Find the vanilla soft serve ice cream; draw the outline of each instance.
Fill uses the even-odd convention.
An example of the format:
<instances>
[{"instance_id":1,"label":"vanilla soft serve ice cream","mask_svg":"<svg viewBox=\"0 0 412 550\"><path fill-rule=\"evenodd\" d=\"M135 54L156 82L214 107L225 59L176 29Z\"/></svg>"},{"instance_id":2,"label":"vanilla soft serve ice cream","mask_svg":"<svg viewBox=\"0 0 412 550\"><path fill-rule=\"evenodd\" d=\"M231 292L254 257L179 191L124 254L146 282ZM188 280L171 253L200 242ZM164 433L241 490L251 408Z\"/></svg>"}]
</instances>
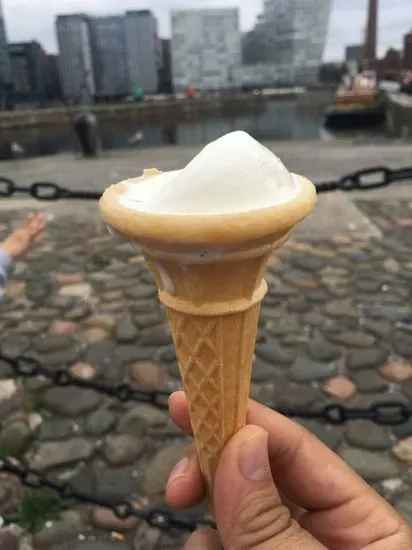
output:
<instances>
[{"instance_id":1,"label":"vanilla soft serve ice cream","mask_svg":"<svg viewBox=\"0 0 412 550\"><path fill-rule=\"evenodd\" d=\"M119 203L126 208L138 211L169 214L189 214L194 215L221 214L257 210L292 200L298 191L298 185L281 161L268 149L244 132L238 131L226 135L208 145L182 170L160 173L147 179L123 182L126 188L125 192L119 197Z\"/></svg>"}]
</instances>

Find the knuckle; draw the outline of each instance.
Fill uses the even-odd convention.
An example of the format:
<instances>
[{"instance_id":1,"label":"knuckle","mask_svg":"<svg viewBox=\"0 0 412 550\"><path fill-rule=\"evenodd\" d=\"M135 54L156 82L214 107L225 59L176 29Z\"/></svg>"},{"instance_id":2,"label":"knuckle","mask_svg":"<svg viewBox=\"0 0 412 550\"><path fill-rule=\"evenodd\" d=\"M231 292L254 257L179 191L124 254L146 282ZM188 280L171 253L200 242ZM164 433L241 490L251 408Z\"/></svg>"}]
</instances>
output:
<instances>
[{"instance_id":1,"label":"knuckle","mask_svg":"<svg viewBox=\"0 0 412 550\"><path fill-rule=\"evenodd\" d=\"M233 523L231 531L234 540L236 540L238 547L246 550L256 548L260 545L279 536L288 531L293 522L288 508L284 506L279 497L273 489L273 487L269 487L258 490L248 495L239 506L233 518Z\"/></svg>"}]
</instances>

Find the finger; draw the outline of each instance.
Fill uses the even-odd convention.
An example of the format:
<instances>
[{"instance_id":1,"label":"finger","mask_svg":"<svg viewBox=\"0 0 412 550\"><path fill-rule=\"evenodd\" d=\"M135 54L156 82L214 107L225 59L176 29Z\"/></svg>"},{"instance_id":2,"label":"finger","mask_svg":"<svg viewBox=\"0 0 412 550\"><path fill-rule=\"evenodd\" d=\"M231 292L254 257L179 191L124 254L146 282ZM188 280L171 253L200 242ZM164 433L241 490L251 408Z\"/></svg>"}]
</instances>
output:
<instances>
[{"instance_id":1,"label":"finger","mask_svg":"<svg viewBox=\"0 0 412 550\"><path fill-rule=\"evenodd\" d=\"M218 534L217 532L211 529L203 529L196 532L189 538L184 547L184 550L221 550L221 546Z\"/></svg>"},{"instance_id":2,"label":"finger","mask_svg":"<svg viewBox=\"0 0 412 550\"><path fill-rule=\"evenodd\" d=\"M189 436L193 436L193 432L190 421L188 409L187 400L184 391L177 391L172 394L169 399L169 413L173 421L176 425L179 428Z\"/></svg>"},{"instance_id":3,"label":"finger","mask_svg":"<svg viewBox=\"0 0 412 550\"><path fill-rule=\"evenodd\" d=\"M273 481L268 453L268 433L258 427L248 426L236 433L224 449L217 470L214 487L214 503L217 523L222 543L225 548L246 548L250 550L296 550L304 548L308 550L326 550L324 546L305 531L291 517L290 511L283 503Z\"/></svg>"},{"instance_id":4,"label":"finger","mask_svg":"<svg viewBox=\"0 0 412 550\"><path fill-rule=\"evenodd\" d=\"M195 447L191 446L186 456L179 461L170 474L166 489L166 499L169 505L177 509L184 509L196 506L205 500L205 492L203 478L201 472Z\"/></svg>"}]
</instances>

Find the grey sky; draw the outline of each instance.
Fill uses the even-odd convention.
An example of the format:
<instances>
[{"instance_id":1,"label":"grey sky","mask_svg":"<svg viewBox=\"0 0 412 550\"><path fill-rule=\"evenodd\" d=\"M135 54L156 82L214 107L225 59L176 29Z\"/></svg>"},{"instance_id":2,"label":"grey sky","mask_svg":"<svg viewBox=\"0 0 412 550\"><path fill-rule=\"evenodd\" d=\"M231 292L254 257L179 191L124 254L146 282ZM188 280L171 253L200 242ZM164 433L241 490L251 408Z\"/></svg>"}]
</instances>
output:
<instances>
[{"instance_id":1,"label":"grey sky","mask_svg":"<svg viewBox=\"0 0 412 550\"><path fill-rule=\"evenodd\" d=\"M121 12L127 9L142 9L150 7L159 19L161 36L169 35L169 14L171 9L216 6L239 6L241 11L241 24L243 30L251 29L264 1L262 0L63 0L3 0L9 40L14 41L38 39L48 51L56 51L56 43L54 29L54 18L57 13L88 12L100 14ZM334 0L325 59L333 60L342 58L345 44L356 43L361 41L366 21L366 10L367 0ZM401 47L401 37L412 28L412 0L381 0L379 44L380 55L390 46Z\"/></svg>"}]
</instances>

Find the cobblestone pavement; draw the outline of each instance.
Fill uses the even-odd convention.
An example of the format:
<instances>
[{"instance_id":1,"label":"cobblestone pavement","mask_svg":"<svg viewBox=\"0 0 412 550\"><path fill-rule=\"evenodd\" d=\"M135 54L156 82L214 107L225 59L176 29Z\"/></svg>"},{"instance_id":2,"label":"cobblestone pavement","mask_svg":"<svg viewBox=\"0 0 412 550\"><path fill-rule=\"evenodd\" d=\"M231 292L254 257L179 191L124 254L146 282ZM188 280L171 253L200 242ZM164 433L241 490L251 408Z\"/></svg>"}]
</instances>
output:
<instances>
[{"instance_id":1,"label":"cobblestone pavement","mask_svg":"<svg viewBox=\"0 0 412 550\"><path fill-rule=\"evenodd\" d=\"M272 258L267 273L269 292L263 304L254 365L252 396L270 405L292 404L308 406L336 401L363 405L382 400L412 402L412 205L404 201L357 202L357 206L382 230L383 238L365 239L337 235L311 242L293 240ZM65 366L78 376L115 382L126 380L141 388L178 388L180 384L174 348L152 278L142 260L129 245L111 240L99 222L89 219L79 223L68 217L50 223L49 234L23 261L18 263L0 308L1 352L11 355L24 354L35 357L49 367ZM130 497L141 504L163 505L163 491L169 470L184 452L188 442L161 411L147 404L123 404L89 391L72 388L54 388L41 378L24 382L13 378L6 364L0 364L0 453L14 453L36 467L95 495L115 500ZM412 421L392 429L359 420L341 428L307 420L304 424L355 468L412 523ZM154 550L179 548L183 539L160 533L135 519L120 521L106 510L73 504L32 536L15 529L0 532L8 548L75 550ZM0 475L0 513L7 517L24 497L25 491L13 477ZM0 235L25 213L0 213ZM203 514L203 508L192 513Z\"/></svg>"}]
</instances>

